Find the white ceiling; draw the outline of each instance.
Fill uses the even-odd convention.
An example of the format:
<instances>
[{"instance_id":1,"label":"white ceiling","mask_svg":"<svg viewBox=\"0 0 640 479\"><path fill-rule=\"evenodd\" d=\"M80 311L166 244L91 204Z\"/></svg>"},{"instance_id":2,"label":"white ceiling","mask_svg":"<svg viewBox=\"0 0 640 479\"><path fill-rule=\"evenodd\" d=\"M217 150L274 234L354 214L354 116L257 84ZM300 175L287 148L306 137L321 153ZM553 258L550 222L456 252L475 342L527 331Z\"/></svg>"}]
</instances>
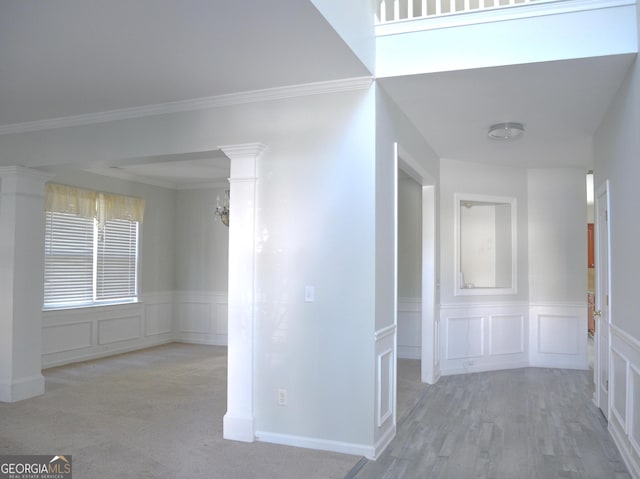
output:
<instances>
[{"instance_id":1,"label":"white ceiling","mask_svg":"<svg viewBox=\"0 0 640 479\"><path fill-rule=\"evenodd\" d=\"M590 151L591 137L601 122L635 55L613 56L449 72L377 80L418 128L438 155L443 158L521 166L553 166L559 164L590 167L592 159L584 150ZM487 137L488 128L493 124L507 121L524 123L525 132L522 138L508 142L492 140Z\"/></svg>"},{"instance_id":2,"label":"white ceiling","mask_svg":"<svg viewBox=\"0 0 640 479\"><path fill-rule=\"evenodd\" d=\"M222 187L226 186L230 171L230 159L220 150L215 150L192 153L165 155L123 160L120 164L113 164L109 166L92 168L87 171L103 175L135 180L166 187L180 189L214 186Z\"/></svg>"},{"instance_id":3,"label":"white ceiling","mask_svg":"<svg viewBox=\"0 0 640 479\"><path fill-rule=\"evenodd\" d=\"M310 1L290 0L267 1L263 0L222 1L202 0L118 0L98 1L76 0L21 0L0 2L0 125L11 124L185 100L274 87L369 75L368 71L335 32Z\"/></svg>"},{"instance_id":4,"label":"white ceiling","mask_svg":"<svg viewBox=\"0 0 640 479\"><path fill-rule=\"evenodd\" d=\"M0 126L222 95L239 92L369 75L367 70L309 1L293 0L264 1L160 0L112 0L100 2L81 0L24 0L0 2ZM634 56L617 56L379 79L381 85L408 115L440 157L520 165L577 164L590 167L590 140ZM100 172L124 177L133 175L176 187L225 179L228 175L228 161L218 152L205 152L191 156L142 158L103 168ZM525 124L525 137L511 143L498 143L485 137L488 126L501 121L516 121Z\"/></svg>"}]
</instances>

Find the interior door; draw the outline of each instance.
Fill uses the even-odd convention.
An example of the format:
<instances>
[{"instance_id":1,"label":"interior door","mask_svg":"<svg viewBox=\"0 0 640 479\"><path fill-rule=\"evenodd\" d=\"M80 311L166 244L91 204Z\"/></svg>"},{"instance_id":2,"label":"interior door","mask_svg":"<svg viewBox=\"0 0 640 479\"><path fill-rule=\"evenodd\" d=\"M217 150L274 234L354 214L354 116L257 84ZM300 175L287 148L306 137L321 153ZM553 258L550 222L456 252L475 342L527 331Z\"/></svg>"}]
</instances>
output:
<instances>
[{"instance_id":1,"label":"interior door","mask_svg":"<svg viewBox=\"0 0 640 479\"><path fill-rule=\"evenodd\" d=\"M610 340L609 285L610 252L609 243L609 193L608 182L605 182L596 192L595 210L596 222L596 243L595 256L596 280L595 317L596 323L594 368L595 396L598 405L607 419L609 410L609 344Z\"/></svg>"}]
</instances>

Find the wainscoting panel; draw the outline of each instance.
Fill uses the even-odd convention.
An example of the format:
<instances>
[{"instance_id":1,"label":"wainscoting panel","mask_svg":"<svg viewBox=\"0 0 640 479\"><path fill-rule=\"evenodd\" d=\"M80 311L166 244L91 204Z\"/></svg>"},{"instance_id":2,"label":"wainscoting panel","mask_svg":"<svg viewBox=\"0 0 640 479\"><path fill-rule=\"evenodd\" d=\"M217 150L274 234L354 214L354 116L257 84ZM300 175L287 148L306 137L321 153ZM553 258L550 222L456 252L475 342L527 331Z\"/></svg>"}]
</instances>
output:
<instances>
[{"instance_id":1,"label":"wainscoting panel","mask_svg":"<svg viewBox=\"0 0 640 479\"><path fill-rule=\"evenodd\" d=\"M375 443L373 454L366 455L373 458L378 457L395 436L396 428L396 339L397 329L395 325L390 325L375 332L376 376L376 383L375 388L376 392L375 403L376 418Z\"/></svg>"},{"instance_id":2,"label":"wainscoting panel","mask_svg":"<svg viewBox=\"0 0 640 479\"><path fill-rule=\"evenodd\" d=\"M173 316L172 312L173 306L169 301L165 303L149 304L146 305L145 326L145 332L147 336L164 335L168 335L172 336L173 332Z\"/></svg>"},{"instance_id":3,"label":"wainscoting panel","mask_svg":"<svg viewBox=\"0 0 640 479\"><path fill-rule=\"evenodd\" d=\"M92 327L93 323L90 321L52 324L43 326L43 354L51 354L92 347Z\"/></svg>"},{"instance_id":4,"label":"wainscoting panel","mask_svg":"<svg viewBox=\"0 0 640 479\"><path fill-rule=\"evenodd\" d=\"M119 305L109 305L61 310L43 311L42 346L42 369L55 366L92 359L166 343L173 340L172 292L160 292L139 297L139 302Z\"/></svg>"},{"instance_id":5,"label":"wainscoting panel","mask_svg":"<svg viewBox=\"0 0 640 479\"><path fill-rule=\"evenodd\" d=\"M387 419L391 417L393 413L393 363L393 350L389 349L378 355L377 374L378 391L377 402L378 406L377 411L377 426L381 427Z\"/></svg>"},{"instance_id":6,"label":"wainscoting panel","mask_svg":"<svg viewBox=\"0 0 640 479\"><path fill-rule=\"evenodd\" d=\"M130 316L101 319L97 319L98 327L98 344L102 345L137 339L142 336L142 315Z\"/></svg>"},{"instance_id":7,"label":"wainscoting panel","mask_svg":"<svg viewBox=\"0 0 640 479\"><path fill-rule=\"evenodd\" d=\"M228 323L228 305L227 294L223 292L179 292L175 294L174 317L174 322L176 326L175 339L178 341L198 344L227 345Z\"/></svg>"},{"instance_id":8,"label":"wainscoting panel","mask_svg":"<svg viewBox=\"0 0 640 479\"><path fill-rule=\"evenodd\" d=\"M176 305L178 328L178 333L194 333L208 335L212 328L212 317L211 304L207 302L184 301Z\"/></svg>"},{"instance_id":9,"label":"wainscoting panel","mask_svg":"<svg viewBox=\"0 0 640 479\"><path fill-rule=\"evenodd\" d=\"M539 367L582 369L588 369L588 358L587 347L588 343L587 324L587 306L586 298L584 303L566 303L558 304L554 303L534 304L530 305L530 333L529 340L531 365Z\"/></svg>"},{"instance_id":10,"label":"wainscoting panel","mask_svg":"<svg viewBox=\"0 0 640 479\"><path fill-rule=\"evenodd\" d=\"M579 318L574 316L564 316L540 314L538 317L538 351L547 354L568 354L575 355L578 351L578 344Z\"/></svg>"},{"instance_id":11,"label":"wainscoting panel","mask_svg":"<svg viewBox=\"0 0 640 479\"><path fill-rule=\"evenodd\" d=\"M627 387L628 361L623 357L614 349L612 349L611 356L611 379L610 383L611 403L611 411L616 417L621 426L622 431L627 433L627 424L626 420L627 414Z\"/></svg>"},{"instance_id":12,"label":"wainscoting panel","mask_svg":"<svg viewBox=\"0 0 640 479\"><path fill-rule=\"evenodd\" d=\"M398 357L405 359L421 359L421 340L422 336L421 317L421 298L410 298L398 297L397 325Z\"/></svg>"},{"instance_id":13,"label":"wainscoting panel","mask_svg":"<svg viewBox=\"0 0 640 479\"><path fill-rule=\"evenodd\" d=\"M441 305L440 310L438 328L440 336L440 342L443 346L440 352L440 369L442 375L446 375L523 367L528 365L527 334L527 304L517 303L482 304L459 304Z\"/></svg>"},{"instance_id":14,"label":"wainscoting panel","mask_svg":"<svg viewBox=\"0 0 640 479\"><path fill-rule=\"evenodd\" d=\"M525 330L524 325L524 317L521 315L494 315L489 318L489 355L517 354L525 353L525 349L524 334Z\"/></svg>"},{"instance_id":15,"label":"wainscoting panel","mask_svg":"<svg viewBox=\"0 0 640 479\"><path fill-rule=\"evenodd\" d=\"M633 477L640 478L640 342L622 330L611 324L611 334L610 395L611 412L609 416L609 429Z\"/></svg>"},{"instance_id":16,"label":"wainscoting panel","mask_svg":"<svg viewBox=\"0 0 640 479\"><path fill-rule=\"evenodd\" d=\"M630 385L629 402L630 406L631 419L630 421L629 440L633 450L640 453L640 370L632 366L630 368L630 376L631 380Z\"/></svg>"},{"instance_id":17,"label":"wainscoting panel","mask_svg":"<svg viewBox=\"0 0 640 479\"><path fill-rule=\"evenodd\" d=\"M446 357L447 360L458 359L468 359L480 357L484 355L484 327L485 317L451 317L447 318L447 328Z\"/></svg>"}]
</instances>

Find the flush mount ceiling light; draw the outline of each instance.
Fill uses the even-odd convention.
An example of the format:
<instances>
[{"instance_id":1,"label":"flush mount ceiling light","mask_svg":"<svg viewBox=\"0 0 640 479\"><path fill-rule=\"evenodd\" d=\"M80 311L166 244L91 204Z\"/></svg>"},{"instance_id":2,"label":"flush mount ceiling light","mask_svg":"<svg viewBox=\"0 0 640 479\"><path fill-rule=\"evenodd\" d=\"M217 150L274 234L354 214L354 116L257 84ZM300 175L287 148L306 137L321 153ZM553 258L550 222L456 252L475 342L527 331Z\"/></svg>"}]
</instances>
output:
<instances>
[{"instance_id":1,"label":"flush mount ceiling light","mask_svg":"<svg viewBox=\"0 0 640 479\"><path fill-rule=\"evenodd\" d=\"M524 127L522 123L510 122L505 122L492 125L488 131L488 136L493 139L498 140L510 140L515 139L521 136L524 132Z\"/></svg>"}]
</instances>

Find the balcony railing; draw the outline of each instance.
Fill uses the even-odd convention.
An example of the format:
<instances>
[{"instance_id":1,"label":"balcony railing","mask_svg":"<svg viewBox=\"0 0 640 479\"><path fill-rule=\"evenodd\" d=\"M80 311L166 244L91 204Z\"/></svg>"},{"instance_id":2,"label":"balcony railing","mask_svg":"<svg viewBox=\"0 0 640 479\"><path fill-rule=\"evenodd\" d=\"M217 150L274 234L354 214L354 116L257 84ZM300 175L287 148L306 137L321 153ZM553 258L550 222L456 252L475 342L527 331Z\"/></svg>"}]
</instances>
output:
<instances>
[{"instance_id":1,"label":"balcony railing","mask_svg":"<svg viewBox=\"0 0 640 479\"><path fill-rule=\"evenodd\" d=\"M546 3L550 0L377 0L376 19L378 24L383 24L407 20L431 18L446 15L480 11L530 4L531 3Z\"/></svg>"}]
</instances>

